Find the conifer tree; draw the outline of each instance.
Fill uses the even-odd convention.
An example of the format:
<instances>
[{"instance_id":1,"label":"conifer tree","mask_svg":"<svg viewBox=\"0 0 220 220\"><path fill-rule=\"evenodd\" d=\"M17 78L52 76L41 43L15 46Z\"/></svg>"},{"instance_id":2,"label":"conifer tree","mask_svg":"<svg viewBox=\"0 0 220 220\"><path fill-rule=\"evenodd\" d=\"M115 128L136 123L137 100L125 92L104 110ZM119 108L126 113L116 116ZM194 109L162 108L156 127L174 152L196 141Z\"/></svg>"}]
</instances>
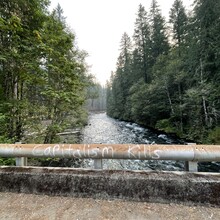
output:
<instances>
[{"instance_id":1,"label":"conifer tree","mask_svg":"<svg viewBox=\"0 0 220 220\"><path fill-rule=\"evenodd\" d=\"M181 50L182 49L181 46L184 41L186 37L187 27L187 21L188 21L186 13L185 8L183 5L182 0L175 0L171 9L170 10L170 19L169 21L172 25L173 39L176 40L176 43L179 48L179 55Z\"/></svg>"},{"instance_id":2,"label":"conifer tree","mask_svg":"<svg viewBox=\"0 0 220 220\"><path fill-rule=\"evenodd\" d=\"M136 59L136 57L140 57L141 67L141 73L142 71L141 77L143 77L145 82L146 83L150 81L149 70L150 58L150 54L149 48L150 50L150 28L148 22L147 13L144 8L140 3L137 16L135 24L134 36L133 36L135 44L135 53L134 59Z\"/></svg>"},{"instance_id":3,"label":"conifer tree","mask_svg":"<svg viewBox=\"0 0 220 220\"><path fill-rule=\"evenodd\" d=\"M150 10L150 20L151 40L151 45L150 50L151 48L152 64L151 63L152 67L155 63L158 56L163 54L167 54L169 49L168 39L167 36L165 24L165 20L162 16L161 11L158 4L156 0L152 0L152 2Z\"/></svg>"}]
</instances>

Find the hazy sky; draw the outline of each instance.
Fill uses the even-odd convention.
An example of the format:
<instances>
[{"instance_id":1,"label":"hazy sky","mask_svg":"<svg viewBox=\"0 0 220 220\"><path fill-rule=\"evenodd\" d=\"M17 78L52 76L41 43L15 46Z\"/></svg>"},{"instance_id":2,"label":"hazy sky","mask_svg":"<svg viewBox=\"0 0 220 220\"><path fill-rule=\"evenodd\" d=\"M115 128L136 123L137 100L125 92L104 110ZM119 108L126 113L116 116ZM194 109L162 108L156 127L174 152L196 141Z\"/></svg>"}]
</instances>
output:
<instances>
[{"instance_id":1,"label":"hazy sky","mask_svg":"<svg viewBox=\"0 0 220 220\"><path fill-rule=\"evenodd\" d=\"M119 47L121 38L123 33L127 32L132 38L134 29L134 25L139 4L143 5L148 12L152 0L51 0L51 7L55 8L59 2L62 8L63 8L67 23L75 33L77 38L77 43L80 49L86 50L90 56L86 60L91 67L90 72L95 75L99 82L104 85L111 73L111 71L115 71L116 64L119 53ZM169 11L174 1L175 0L158 0L163 16L168 17ZM184 5L188 7L194 0L183 0Z\"/></svg>"}]
</instances>

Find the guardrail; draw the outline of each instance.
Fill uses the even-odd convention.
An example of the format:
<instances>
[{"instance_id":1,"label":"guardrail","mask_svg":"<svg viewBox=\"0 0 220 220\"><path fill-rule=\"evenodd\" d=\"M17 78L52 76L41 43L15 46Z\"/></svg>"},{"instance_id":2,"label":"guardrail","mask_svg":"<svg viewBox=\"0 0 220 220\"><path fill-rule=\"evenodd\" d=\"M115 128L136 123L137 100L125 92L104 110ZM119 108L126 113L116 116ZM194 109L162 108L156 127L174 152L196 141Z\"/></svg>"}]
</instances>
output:
<instances>
[{"instance_id":1,"label":"guardrail","mask_svg":"<svg viewBox=\"0 0 220 220\"><path fill-rule=\"evenodd\" d=\"M41 157L48 158L46 157L57 158L79 158L81 159L86 158L95 159L95 169L102 169L102 159L114 159L145 160L166 160L185 161L187 162L186 167L188 166L188 171L197 171L197 162L204 161L210 162L213 161L220 161L220 145L198 145L194 144L188 145L153 145L131 144L23 144L17 143L19 144L0 144L0 157L16 157L16 166L25 166L27 160L24 158L31 157Z\"/></svg>"}]
</instances>

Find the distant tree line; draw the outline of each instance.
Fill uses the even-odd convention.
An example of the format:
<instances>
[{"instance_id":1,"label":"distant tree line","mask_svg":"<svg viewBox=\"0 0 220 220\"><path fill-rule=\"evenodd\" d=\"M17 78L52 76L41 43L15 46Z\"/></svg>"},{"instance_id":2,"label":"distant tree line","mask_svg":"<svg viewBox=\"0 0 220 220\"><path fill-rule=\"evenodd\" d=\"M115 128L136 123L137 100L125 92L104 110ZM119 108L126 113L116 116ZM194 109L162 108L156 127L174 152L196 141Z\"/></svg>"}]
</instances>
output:
<instances>
[{"instance_id":1,"label":"distant tree line","mask_svg":"<svg viewBox=\"0 0 220 220\"><path fill-rule=\"evenodd\" d=\"M84 115L82 106L86 98L85 88L87 84L88 78L86 74L87 67L84 60L86 55L84 51L79 50L75 42L75 36L69 29L65 22L62 9L59 5L52 13L48 12L49 0L1 0L0 3L0 142L12 142L21 140L25 132L34 132L39 131L42 121L48 120L47 128L45 132L44 142L49 143L53 142L56 133L63 129L70 123L69 118L75 118L74 125L77 126L80 122L81 115Z\"/></svg>"},{"instance_id":2,"label":"distant tree line","mask_svg":"<svg viewBox=\"0 0 220 220\"><path fill-rule=\"evenodd\" d=\"M144 6L140 5L138 9L134 32L132 39L125 32L122 37L120 48L120 54L118 58L116 72L112 73L110 81L107 84L107 114L112 117L128 121L133 121L143 125L163 130L167 132L173 132L183 137L206 143L220 143L220 30L220 1L212 0L195 0L192 11L188 14L181 0L175 0L170 11L169 22L167 23L162 15L157 1L153 0L149 12L145 10Z\"/></svg>"},{"instance_id":3,"label":"distant tree line","mask_svg":"<svg viewBox=\"0 0 220 220\"><path fill-rule=\"evenodd\" d=\"M87 107L88 111L106 111L106 88L104 87L100 84L93 81L87 89Z\"/></svg>"}]
</instances>

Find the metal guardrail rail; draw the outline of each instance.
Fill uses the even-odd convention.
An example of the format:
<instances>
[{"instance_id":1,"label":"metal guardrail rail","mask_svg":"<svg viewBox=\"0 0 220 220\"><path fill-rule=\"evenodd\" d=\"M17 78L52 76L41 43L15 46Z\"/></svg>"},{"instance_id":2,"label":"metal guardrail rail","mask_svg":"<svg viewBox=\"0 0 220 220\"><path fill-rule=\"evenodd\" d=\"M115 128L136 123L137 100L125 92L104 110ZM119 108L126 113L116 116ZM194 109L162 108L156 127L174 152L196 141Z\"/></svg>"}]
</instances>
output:
<instances>
[{"instance_id":1,"label":"metal guardrail rail","mask_svg":"<svg viewBox=\"0 0 220 220\"><path fill-rule=\"evenodd\" d=\"M19 144L0 144L0 157L17 157L16 165L26 165L26 159L23 157L35 157L68 158L79 158L81 159L86 158L95 159L95 168L102 168L102 159L109 159L150 160L164 160L187 161L189 162L187 166L190 171L197 171L197 162L204 161L210 162L212 161L216 161L220 162L220 145L198 145L194 144L188 145L153 145L131 144L23 144L17 143Z\"/></svg>"}]
</instances>

